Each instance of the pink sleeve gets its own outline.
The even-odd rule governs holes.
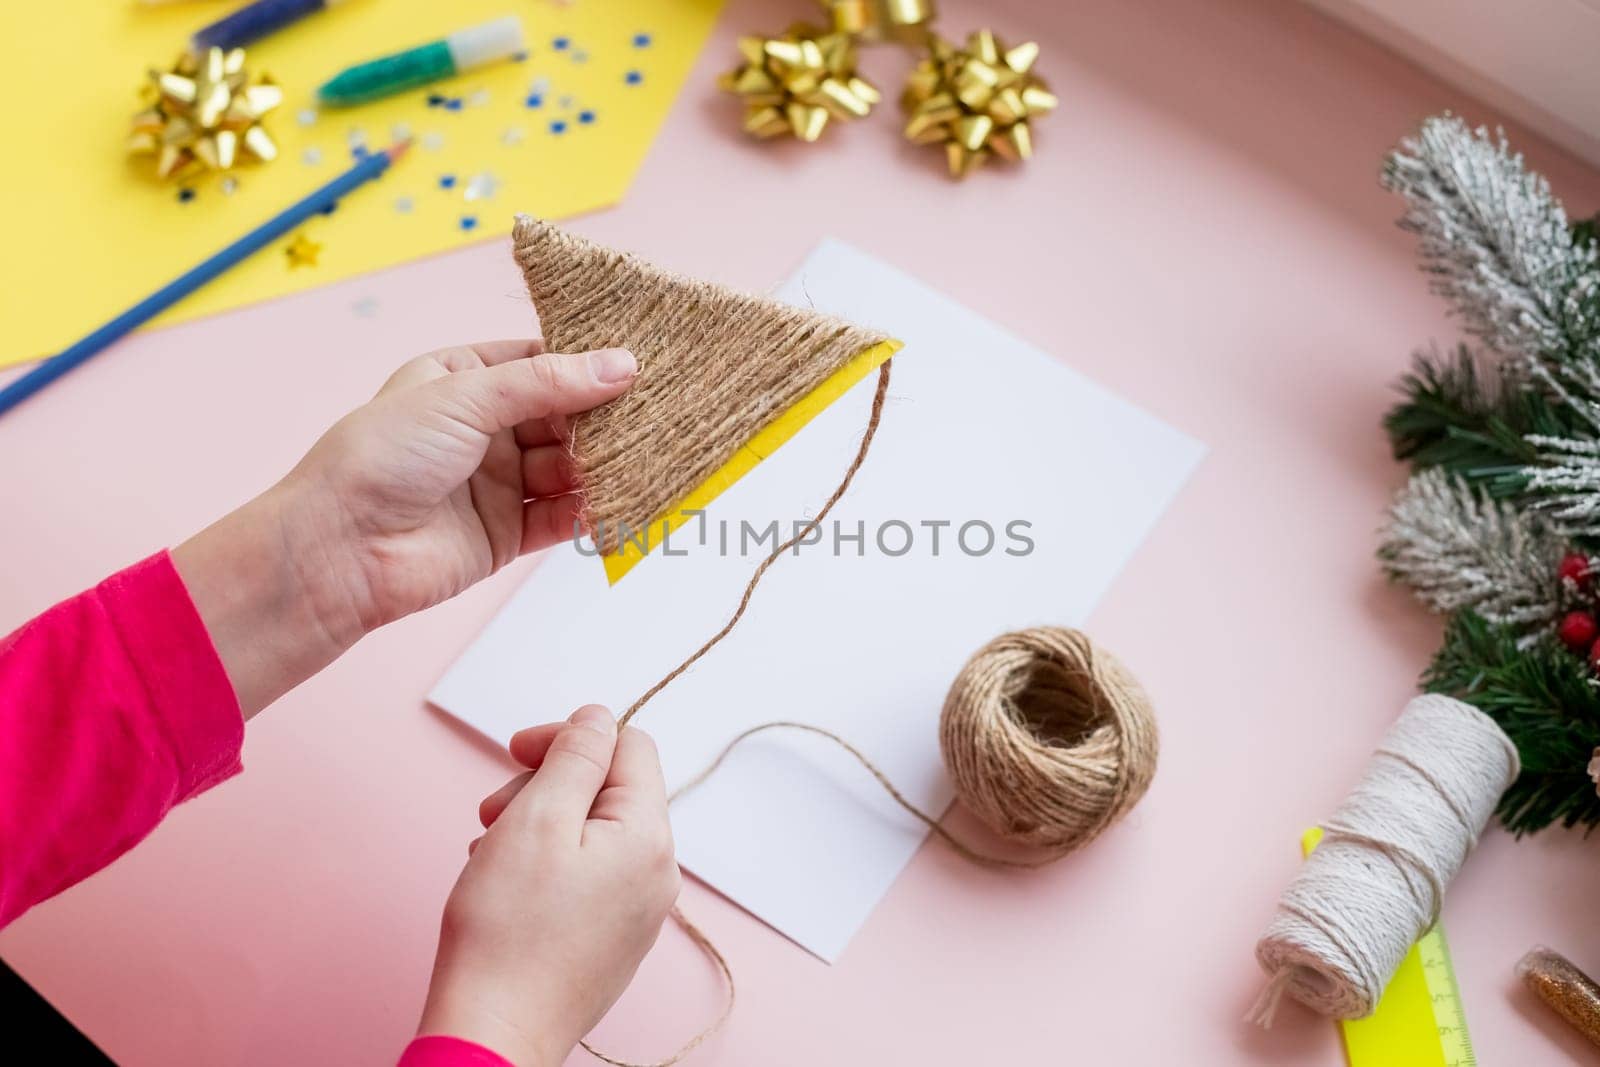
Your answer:
[[[167,552],[161,552],[46,612],[0,641],[0,927],[40,902],[101,869],[146,836],[172,807],[240,771],[243,725],[240,707],[206,629]]]
[[[514,1067],[509,1061],[477,1044],[454,1037],[439,1035],[429,1035],[416,1038],[407,1048],[400,1059],[398,1067]]]

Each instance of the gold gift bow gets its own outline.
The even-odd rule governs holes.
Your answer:
[[[917,144],[945,144],[951,177],[963,178],[992,155],[1014,162],[1031,158],[1033,147],[1030,119],[1053,110],[1059,102],[1042,80],[1030,73],[1040,51],[1036,43],[1028,42],[1006,50],[992,32],[984,28],[971,34],[963,50],[934,35],[928,39],[929,54],[912,71],[900,101],[908,118],[904,136]]]
[[[745,36],[737,44],[745,61],[742,66],[721,76],[720,87],[745,98],[744,130],[757,137],[768,138],[788,134],[806,142],[816,142],[831,119],[863,118],[882,97],[876,88],[856,73],[856,53],[853,41],[847,34],[823,31],[800,23],[777,37]]]
[[[127,148],[134,155],[156,155],[156,174],[163,179],[177,175],[197,163],[221,172],[233,169],[243,150],[263,162],[276,158],[278,146],[260,123],[261,117],[281,104],[284,92],[265,78],[252,83],[246,70],[244,50],[211,48],[199,55],[185,54],[167,71],[151,70],[148,94],[150,106],[133,116]]]

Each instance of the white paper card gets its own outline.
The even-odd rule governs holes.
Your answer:
[[[636,721],[658,741],[670,790],[695,775],[742,729],[774,719],[823,725],[854,743],[923,810],[942,813],[952,795],[939,755],[935,728],[946,689],[970,653],[1004,630],[1045,623],[1080,625],[1202,457],[1203,446],[901,272],[841,243],[826,240],[776,295],[879,328],[907,343],[893,362],[891,393],[869,459],[824,527],[821,541],[783,559],[769,571],[740,627],[693,669],[653,699]],[[567,545],[553,551],[431,693],[432,702],[501,743],[525,725],[563,718],[584,702],[623,708],[725,623],[754,567],[776,542],[757,538],[776,519],[785,533],[812,516],[834,488],[859,444],[876,375],[863,382],[712,504],[702,523],[687,525],[652,555],[611,588],[598,561]],[[821,738],[775,730],[741,744],[711,779],[673,804],[678,857],[685,868],[823,960],[835,960],[923,840],[925,828],[897,807],[849,755]]]

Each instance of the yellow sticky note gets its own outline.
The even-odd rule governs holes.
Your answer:
[[[721,467],[687,495],[684,500],[628,539],[614,552],[602,558],[609,584],[614,584],[681,526],[785,443],[822,411],[903,347],[902,342],[891,340],[873,346],[853,358],[762,429]]]
[[[53,353],[347,169],[356,146],[379,148],[404,135],[416,139],[412,152],[382,179],[349,195],[333,214],[308,223],[302,233],[319,247],[314,263],[287,254],[294,234],[236,267],[154,321],[172,323],[323,284],[508,233],[518,210],[556,219],[610,205],[622,198],[714,23],[722,0],[586,0],[566,6],[545,0],[350,0],[315,14],[247,48],[250,69],[277,80],[287,98],[265,121],[281,152],[276,162],[242,164],[227,187],[215,173],[172,185],[153,178],[151,158],[127,158],[123,146],[149,68],[170,65],[192,32],[231,9],[229,5],[150,6],[112,0],[0,4],[0,38],[10,42],[0,81],[7,104],[5,164],[0,171],[0,237],[8,248],[0,291],[1,367]],[[513,12],[524,21],[529,55],[359,107],[319,110],[316,88],[344,67]]]

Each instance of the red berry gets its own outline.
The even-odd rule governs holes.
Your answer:
[[[1596,672],[1600,672],[1600,641],[1597,641],[1590,650],[1588,658],[1591,666]]]
[[[1558,577],[1563,580],[1570,580],[1581,588],[1587,588],[1592,571],[1590,560],[1585,554],[1577,552],[1569,552],[1563,558],[1558,567]]]
[[[1600,633],[1600,627],[1593,616],[1584,611],[1572,611],[1563,617],[1558,626],[1558,636],[1564,645],[1574,652],[1582,654],[1597,645],[1596,638]]]

